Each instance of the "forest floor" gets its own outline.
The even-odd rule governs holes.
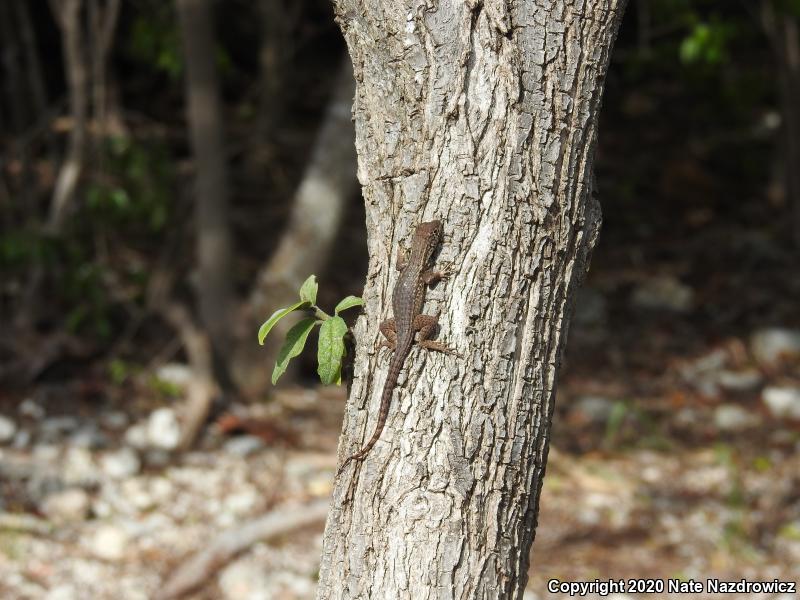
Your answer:
[[[578,302],[560,382],[549,460],[533,553],[528,598],[569,597],[547,592],[550,579],[572,582],[615,579],[797,581],[800,558],[800,329],[796,303],[800,290],[792,255],[780,249],[768,234],[727,224],[698,228],[692,236],[673,235],[662,243],[650,231],[646,244],[614,244],[615,226],[598,250],[592,272]],[[344,401],[342,389],[292,388],[278,391],[270,402],[218,418],[195,451],[175,456],[178,421],[162,394],[179,396],[190,374],[182,364],[166,364],[153,373],[139,373],[117,386],[91,378],[37,387],[24,397],[1,397],[0,406],[0,597],[8,600],[151,599],[184,560],[222,532],[267,512],[297,511],[330,495]],[[300,529],[256,544],[211,574],[191,599],[312,599],[321,547],[322,518]],[[727,598],[790,598],[794,595],[735,593]],[[679,595],[626,593],[615,598],[675,597]],[[680,597],[724,597],[697,593]]]

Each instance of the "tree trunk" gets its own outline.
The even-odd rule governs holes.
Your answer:
[[[776,6],[775,0],[762,0],[762,24],[768,36],[777,60],[778,86],[782,121],[781,125],[782,137],[780,147],[783,165],[784,185],[787,203],[793,214],[792,236],[796,246],[800,250],[800,171],[797,167],[800,162],[800,29],[797,17],[788,11],[787,7]]]
[[[76,189],[83,167],[86,153],[88,116],[88,102],[84,28],[82,24],[82,16],[83,0],[65,0],[61,2],[50,0],[51,8],[61,31],[65,71],[68,83],[71,124],[67,154],[58,174],[54,188],[48,224],[49,231],[54,234],[59,234]]]
[[[425,313],[441,312],[441,340],[459,352],[460,357],[413,350],[404,367],[383,434],[363,463],[349,468],[338,478],[325,534],[318,598],[520,598],[525,587],[546,458],[556,376],[575,292],[585,274],[600,222],[599,208],[592,196],[592,164],[603,79],[625,0],[487,1],[426,3],[382,0],[337,0],[336,12],[353,60],[357,87],[354,112],[360,177],[366,201],[369,257],[365,314],[356,324],[357,351],[354,377],[339,450],[340,459],[355,452],[371,434],[388,359],[376,350],[379,322],[390,314],[388,299],[396,277],[394,255],[417,223],[437,218],[444,223],[445,240],[437,264],[453,262],[455,274],[428,293]]]
[[[232,302],[231,236],[229,226],[227,171],[222,118],[216,69],[216,48],[210,0],[177,0],[186,67],[186,93],[188,104],[188,118],[194,162],[195,194],[195,227],[198,277],[196,289],[201,319],[211,338],[213,347],[218,356],[224,356],[229,349]]]

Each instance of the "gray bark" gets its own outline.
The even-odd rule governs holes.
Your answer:
[[[358,449],[371,433],[389,359],[377,351],[378,323],[389,315],[389,294],[396,278],[394,255],[418,222],[438,218],[444,222],[445,239],[439,262],[453,262],[456,273],[429,293],[425,313],[441,312],[441,339],[461,353],[455,357],[413,350],[397,388],[384,434],[361,466],[347,469],[337,481],[325,534],[318,598],[520,598],[525,585],[546,458],[557,371],[575,291],[585,273],[600,223],[599,207],[592,197],[592,162],[603,79],[625,0],[512,0],[456,1],[338,0],[335,9],[354,63],[357,89],[354,109],[360,180],[366,197],[369,261],[365,314],[356,324],[357,349],[354,376],[339,451],[340,460]]]

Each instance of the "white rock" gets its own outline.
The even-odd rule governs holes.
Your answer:
[[[225,599],[232,600],[270,600],[269,590],[270,582],[265,571],[252,564],[240,561],[234,563],[223,570],[219,577],[219,586]]]
[[[52,463],[58,460],[63,454],[62,450],[58,445],[44,444],[37,444],[32,449],[33,457],[38,461],[42,463]]]
[[[92,459],[92,455],[86,448],[80,447],[72,447],[67,450],[62,470],[62,476],[65,482],[69,485],[85,485],[97,482],[97,471]]]
[[[74,488],[48,495],[43,501],[41,507],[42,512],[51,520],[59,523],[66,522],[81,521],[87,518],[90,508],[90,500],[88,494],[83,490],[79,488]]]
[[[21,449],[25,448],[30,444],[32,437],[30,432],[26,430],[22,429],[17,432],[13,442],[12,446],[17,449]]]
[[[95,449],[102,448],[108,445],[108,439],[104,433],[98,429],[95,424],[88,424],[81,427],[70,435],[69,442],[73,446],[91,449]]]
[[[132,448],[124,447],[118,450],[108,453],[102,457],[101,464],[103,471],[110,477],[117,479],[127,478],[137,474],[140,470],[141,466],[141,462],[137,453]]]
[[[111,525],[103,525],[94,534],[89,542],[89,548],[93,555],[101,559],[111,561],[118,561],[124,558],[130,541],[130,538],[126,531],[118,527]]]
[[[38,403],[31,398],[27,398],[21,402],[18,408],[20,414],[24,416],[39,420],[43,418],[46,414],[44,408]]]
[[[101,415],[101,421],[103,425],[111,429],[119,430],[125,428],[129,422],[128,416],[124,412],[118,411],[110,411],[112,412],[107,412]]]
[[[762,393],[762,398],[770,412],[774,417],[781,418],[800,419],[800,388],[786,386],[782,387],[778,386],[772,386],[764,389]]]
[[[587,420],[591,422],[602,423],[606,422],[613,411],[614,403],[610,400],[601,396],[583,396],[577,400],[571,412],[583,420]]]
[[[43,419],[39,425],[39,429],[42,434],[47,437],[54,437],[73,431],[79,427],[79,421],[76,417],[64,415],[66,416],[56,416]]]
[[[751,353],[758,364],[763,367],[777,367],[783,359],[795,359],[800,358],[800,330],[796,330],[780,328],[768,328],[757,331],[751,336],[750,345]]]
[[[149,467],[156,468],[164,468],[170,463],[171,457],[168,451],[158,449],[151,449],[146,452],[144,456],[145,462]]]
[[[725,349],[717,348],[703,355],[693,359],[682,366],[679,369],[682,376],[689,381],[700,374],[707,374],[711,373],[716,376],[721,369],[725,366],[729,359],[728,353]]]
[[[762,383],[763,379],[760,373],[755,368],[742,371],[732,371],[728,370],[720,371],[717,375],[717,380],[720,386],[730,391],[739,392],[751,391],[758,387]]]
[[[223,510],[229,512],[234,516],[240,516],[251,512],[256,506],[259,500],[259,495],[253,488],[247,488],[239,492],[226,495],[223,504]]]
[[[759,424],[760,420],[756,415],[740,406],[731,404],[725,404],[717,407],[714,413],[714,423],[717,429],[725,431],[736,431],[748,428]]]
[[[698,412],[694,409],[689,407],[683,407],[675,414],[673,418],[676,425],[687,427],[696,425],[699,418]]]
[[[187,365],[179,363],[169,363],[156,370],[156,378],[170,384],[183,388],[187,387],[193,378],[193,373],[191,368]]]
[[[308,577],[295,571],[285,570],[270,573],[271,586],[270,597],[275,598],[281,597],[296,598],[311,598],[315,597],[316,587],[315,583]]]
[[[226,441],[224,445],[224,449],[227,453],[239,456],[247,456],[261,450],[265,445],[262,439],[256,436],[248,435],[242,435],[233,437]]]
[[[149,441],[148,434],[148,430],[146,425],[142,423],[137,423],[128,428],[125,433],[124,438],[125,441],[128,445],[138,449],[145,449],[148,445]]]
[[[0,444],[4,444],[13,440],[17,431],[16,423],[12,420],[4,416],[0,415]]]
[[[176,449],[180,441],[181,434],[179,422],[173,410],[169,408],[160,408],[151,413],[147,426],[147,435],[149,443],[152,447],[168,450]]]
[[[43,600],[77,600],[78,596],[73,587],[67,584],[62,584],[50,589],[43,598]]]
[[[150,492],[154,499],[159,502],[165,502],[173,493],[174,487],[171,481],[165,477],[158,477],[151,480],[150,485]]]
[[[679,312],[688,312],[692,307],[694,300],[694,293],[693,289],[671,276],[657,276],[640,283],[634,291],[630,302],[635,306],[651,309],[668,310]]]

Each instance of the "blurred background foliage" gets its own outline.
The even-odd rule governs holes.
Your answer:
[[[157,305],[170,298],[186,306],[199,330],[215,329],[196,308],[207,291],[198,280],[195,240],[199,237],[193,149],[185,108],[192,82],[185,65],[184,31],[176,4],[151,0],[124,2],[69,0],[59,16],[45,0],[5,2],[1,91],[0,96],[0,260],[4,358],[13,366],[1,374],[16,386],[32,385],[49,368],[63,362],[62,376],[76,377],[97,361],[144,363],[161,348],[183,354],[171,346],[171,325]],[[797,234],[798,222],[791,217],[797,194],[781,174],[794,158],[783,139],[798,75],[781,73],[780,41],[774,21],[796,29],[800,1],[723,2],[708,0],[639,0],[630,3],[609,75],[602,117],[598,172],[609,237],[617,226],[648,240],[661,230],[676,233],[674,222],[662,214],[665,203],[687,213],[689,221],[704,224],[723,211],[741,214],[773,206],[777,236],[787,244]],[[233,309],[224,316],[232,332],[243,318],[247,329],[266,314],[241,317],[262,271],[290,229],[293,202],[315,147],[344,49],[327,2],[242,1],[210,3],[213,52],[222,136],[210,151],[225,168],[225,224],[233,241],[228,269]],[[351,194],[334,237],[352,269],[333,269],[322,278],[325,299],[359,293],[365,265],[362,209],[357,194]],[[80,173],[70,194],[64,221],[53,227],[55,188],[68,162],[76,128],[81,128]],[[231,395],[240,390],[219,345],[255,344],[255,330],[231,342],[213,338],[216,378]],[[48,367],[28,368],[32,354],[55,333],[75,339],[50,357]],[[76,89],[70,72],[83,60],[85,123],[74,109]],[[67,5],[76,4],[74,32],[81,46],[75,58],[68,55]],[[168,272],[168,296],[148,294],[155,273]],[[106,55],[96,24],[111,18]],[[781,86],[781,80],[794,76],[795,86]],[[286,298],[267,293],[276,306]]]

